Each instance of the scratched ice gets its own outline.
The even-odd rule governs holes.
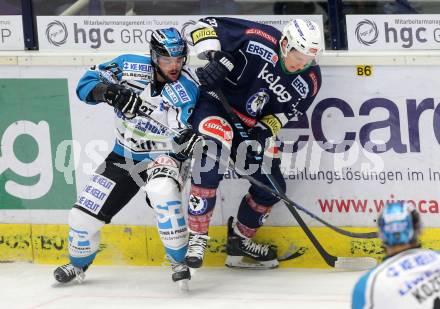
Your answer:
[[[166,308],[231,308],[235,305],[246,308],[286,308],[315,309],[319,308],[334,309],[350,308],[351,291],[356,280],[363,272],[345,272],[330,270],[281,269],[261,271],[239,270],[224,268],[204,268],[197,271],[190,282],[190,292],[182,294],[171,281],[168,267],[144,267],[94,266],[87,271],[86,281],[81,285],[76,284],[56,285],[52,276],[54,266],[23,263],[5,263],[0,265],[0,308],[41,308],[48,309],[59,308],[63,309],[94,308]]]

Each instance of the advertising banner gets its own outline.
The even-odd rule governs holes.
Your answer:
[[[440,85],[440,79],[428,78],[438,68],[393,66],[374,66],[374,74],[369,77],[356,77],[356,68],[348,67],[323,67],[323,86],[314,103],[307,112],[307,117],[302,117],[279,135],[288,143],[284,144],[282,165],[287,186],[287,194],[294,201],[310,211],[336,225],[375,226],[378,213],[388,201],[405,200],[418,208],[427,226],[439,227],[440,201],[440,153],[440,95],[437,90]],[[239,199],[246,191],[247,182],[239,179],[234,173],[228,173],[226,178],[231,179],[222,183],[222,201],[224,217],[235,214],[236,208],[228,205],[238,205]],[[288,225],[296,222],[281,202],[274,208],[268,219],[268,225]]]
[[[357,76],[355,66],[323,67],[323,86],[316,99],[305,115],[279,134],[284,143],[282,158],[282,169],[287,186],[287,194],[295,202],[333,224],[344,226],[375,226],[377,215],[387,201],[404,200],[418,208],[427,227],[439,227],[440,201],[440,99],[440,80],[428,76],[435,76],[439,66],[412,66],[410,70],[404,66],[374,66],[371,76]],[[10,72],[9,77],[26,79],[1,79],[3,107],[8,109],[1,117],[0,205],[4,209],[67,209],[73,204],[76,192],[80,193],[87,184],[93,172],[112,149],[114,141],[113,110],[105,104],[89,105],[79,101],[75,93],[76,84],[87,67],[60,66],[56,67],[30,67]],[[225,174],[217,194],[217,202],[212,225],[224,225],[228,217],[236,214],[241,199],[249,187],[249,183],[230,171]],[[146,206],[144,191],[138,194],[111,222],[118,224],[155,225],[153,211]],[[291,226],[297,223],[283,204],[278,203],[265,223],[270,226]],[[306,222],[312,226],[320,224],[303,214]],[[54,217],[45,213],[44,218],[49,224]],[[59,76],[67,76],[68,93],[65,80]],[[67,92],[70,106],[67,110]]]
[[[349,50],[361,50],[363,51],[376,50],[439,50],[440,46],[440,15],[432,15],[419,14],[415,15],[347,15],[346,20],[348,47]]]
[[[23,30],[22,23],[22,19],[21,15],[0,15],[0,50],[24,50]]]
[[[69,109],[69,97],[66,79],[15,79],[0,79],[0,87],[1,91],[0,104],[2,108],[0,123],[0,209],[69,209],[76,198],[76,186],[74,173],[67,180],[57,167],[65,164],[65,158],[71,156],[71,147],[65,147],[61,153],[58,147],[72,140],[71,125],[71,119]]]
[[[98,51],[107,50],[148,51],[149,47],[148,43],[152,30],[160,28],[174,27],[181,31],[183,27],[189,23],[196,21],[206,16],[190,15],[188,16],[38,16],[37,20],[39,43],[39,48],[43,51],[48,50],[52,51],[57,50],[83,50]],[[299,17],[308,18],[314,21],[323,29],[322,15],[299,16],[287,15],[260,15],[256,16],[250,15],[248,16],[232,16],[230,17],[244,18],[267,24],[275,27],[281,30],[285,24],[295,17]]]

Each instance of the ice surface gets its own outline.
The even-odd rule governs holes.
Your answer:
[[[176,284],[171,281],[170,270],[166,267],[145,267],[93,266],[87,271],[86,281],[82,284],[71,283],[62,285],[55,283],[52,273],[55,266],[23,263],[0,263],[0,308],[42,308],[79,309],[100,308],[104,309],[115,308],[180,308],[196,309],[200,308],[255,309],[293,308],[297,309],[316,308],[350,308],[351,291],[355,282],[363,272],[345,272],[333,270],[289,269],[261,270],[240,270],[224,268],[204,268],[197,270],[190,282],[190,290],[187,294],[180,292]]]

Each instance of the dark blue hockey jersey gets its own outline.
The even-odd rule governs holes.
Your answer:
[[[210,17],[202,19],[185,31],[186,38],[194,48],[199,57],[203,58],[207,51],[220,50],[230,53],[234,58],[234,68],[220,87],[235,111],[246,125],[252,128],[259,120],[270,128],[273,136],[291,120],[295,120],[307,111],[319,91],[321,84],[321,72],[319,66],[313,63],[302,70],[291,73],[286,70],[281,59],[280,44],[281,32],[270,26],[246,20],[231,18],[219,18]]]

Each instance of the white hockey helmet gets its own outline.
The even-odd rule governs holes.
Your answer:
[[[282,33],[282,36],[280,40],[280,45],[281,51],[284,57],[286,57],[288,52],[293,49],[292,48],[308,56],[316,57],[323,49],[322,38],[322,34],[320,29],[318,25],[314,22],[310,20],[294,19],[284,26]],[[286,48],[283,50],[281,43],[286,39],[287,43]]]

